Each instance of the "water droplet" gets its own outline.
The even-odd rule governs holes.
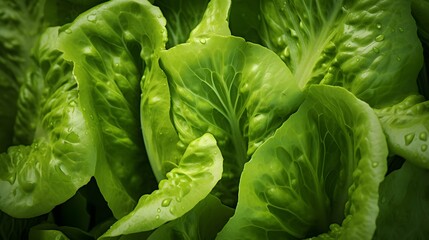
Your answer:
[[[169,210],[171,214],[175,215],[176,213],[176,208],[175,207],[171,207]]]
[[[68,133],[71,133],[73,130],[72,126],[71,128],[70,126],[67,130]]]
[[[91,22],[95,22],[97,20],[97,16],[95,14],[91,14],[87,16],[87,20]]]
[[[285,59],[286,58],[290,57],[290,52],[289,47],[285,47],[282,53],[282,55]]]
[[[425,132],[421,132],[419,135],[419,139],[423,141],[426,141],[427,139],[427,133]]]
[[[176,197],[176,201],[179,202],[181,202],[182,199],[180,197]]]
[[[157,212],[160,213],[161,212],[161,208],[157,208]]]
[[[405,141],[405,145],[407,146],[411,144],[414,139],[415,135],[414,133],[410,133],[410,134],[405,135],[404,139]]]
[[[404,32],[404,29],[401,27],[399,27],[399,30],[400,32]]]
[[[161,219],[160,218],[159,214],[158,216],[157,214],[155,218],[157,219],[155,220],[157,220]]]
[[[18,177],[18,181],[23,191],[28,192],[28,193],[33,191],[35,189],[37,180],[39,179],[38,172],[35,170],[37,169],[26,169],[25,171],[21,173]]]
[[[65,30],[66,35],[67,34],[71,34],[72,32],[73,31],[69,28]]]
[[[90,118],[92,121],[94,118],[94,117],[91,113]]]
[[[401,59],[398,55],[396,58],[397,61],[401,61]]]
[[[374,54],[375,53],[379,53],[380,52],[379,48],[375,47],[373,47]]]
[[[421,151],[424,152],[427,150],[428,146],[426,144],[422,144],[424,145],[421,145]]]
[[[381,29],[382,27],[383,26],[379,23],[377,24],[376,25],[377,29]]]
[[[16,182],[16,173],[14,172],[10,174],[7,178],[7,180],[11,185],[14,184],[15,180]]]
[[[69,104],[70,107],[75,107],[77,105],[75,101],[70,101]]]
[[[372,161],[372,167],[374,168],[378,166],[379,164],[379,163],[374,161],[373,163]]]
[[[170,198],[166,198],[168,199],[164,199],[161,204],[162,207],[168,207],[170,204],[172,199]]]
[[[202,38],[198,41],[202,44],[206,44],[206,39],[204,38]]]
[[[384,40],[385,38],[385,36],[381,34],[382,35],[378,35],[375,39],[375,41],[380,42]]]

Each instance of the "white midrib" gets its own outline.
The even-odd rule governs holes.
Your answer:
[[[313,39],[318,39],[315,41],[310,41],[310,46],[305,46],[301,40],[301,48],[303,53],[303,57],[300,60],[294,73],[295,78],[298,82],[298,86],[302,89],[304,88],[314,74],[314,69],[322,53],[328,44],[334,37],[337,33],[336,31],[332,31],[335,25],[340,26],[344,24],[345,18],[344,16],[338,20],[334,17],[330,18],[319,33],[313,33]],[[339,8],[337,11],[341,11]],[[333,16],[337,16],[335,13]]]

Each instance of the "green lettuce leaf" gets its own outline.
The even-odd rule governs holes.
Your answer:
[[[359,98],[374,107],[390,106],[400,101],[409,95],[417,93],[417,86],[415,80],[422,65],[422,48],[418,36],[415,22],[411,14],[410,1],[406,0],[391,1],[387,0],[378,1],[374,0],[327,0],[322,2],[315,0],[294,1],[282,0],[261,1],[261,37],[267,46],[278,54],[291,69],[300,86],[306,86],[310,84],[324,84],[341,86],[349,90]]]
[[[177,133],[170,118],[171,110],[171,98],[166,75],[159,65],[159,52],[155,52],[153,63],[146,68],[145,73],[142,79],[141,120],[141,124],[146,148],[153,171],[158,181],[162,180],[167,172],[175,167],[183,154],[184,148],[178,147],[179,138]],[[210,34],[218,34],[229,35],[230,33],[226,22],[230,3],[228,0],[214,0],[210,2],[200,22],[192,32],[186,35],[190,37],[187,41],[199,41],[205,38]],[[205,28],[209,23],[215,23],[211,27]],[[164,150],[169,148],[169,152]],[[167,32],[173,31],[171,29]]]
[[[152,170],[157,180],[160,181],[165,178],[165,174],[175,167],[180,160],[184,150],[181,150],[177,145],[179,139],[176,131],[170,119],[170,104],[171,99],[166,76],[159,65],[158,58],[147,68],[142,80],[142,89],[141,108],[140,112],[141,116],[141,125],[146,148]]]
[[[192,141],[207,132],[213,133],[218,142],[224,158],[224,174],[220,183],[216,189],[216,193],[223,202],[230,206],[234,206],[236,201],[239,177],[243,167],[257,147],[261,145],[290,114],[295,111],[302,100],[302,93],[293,79],[291,73],[274,53],[261,46],[249,43],[240,38],[228,36],[217,36],[213,36],[177,46],[161,53],[161,66],[167,75],[171,98],[171,112],[174,126],[180,139],[179,146],[185,147]],[[176,61],[181,58],[187,61]]]
[[[33,142],[37,125],[40,118],[41,110],[44,98],[44,90],[45,86],[44,77],[49,71],[49,69],[41,69],[41,67],[35,60],[31,60],[26,70],[27,72],[24,82],[20,88],[18,99],[16,105],[18,110],[15,117],[13,140],[13,145],[29,145]],[[11,108],[11,106],[4,106],[7,108]],[[50,66],[49,62],[46,66]]]
[[[228,23],[229,12],[231,4],[231,0],[211,0],[208,5],[206,10],[201,20],[197,26],[191,31],[188,41],[204,41],[204,39],[213,35],[218,35],[227,36],[231,35]]]
[[[0,153],[6,151],[9,146],[13,145],[15,117],[18,111],[17,103],[18,99],[20,86],[24,83],[27,76],[28,68],[33,69],[33,63],[30,58],[32,48],[36,39],[42,30],[44,0],[35,1],[17,0],[1,0],[0,5],[0,84]]]
[[[200,22],[207,7],[209,0],[156,0],[155,3],[161,10],[167,21],[166,28],[168,33],[168,37],[167,48],[169,48],[179,44],[187,41],[191,32]]]
[[[151,192],[156,184],[145,150],[140,125],[140,82],[147,65],[151,65],[154,52],[163,47],[166,32],[164,27],[165,21],[160,10],[144,0],[120,0],[106,2],[82,14],[70,25],[63,28],[59,41],[59,47],[64,53],[64,57],[74,63],[74,74],[79,85],[81,105],[85,107],[84,115],[90,120],[91,129],[97,149],[98,158],[95,176],[99,187],[115,216],[119,218],[130,212],[135,206],[139,197],[144,194]]]
[[[39,216],[34,218],[19,219],[9,216],[3,212],[0,211],[0,239],[6,239],[10,240],[19,239],[27,239],[31,227],[40,223],[46,219],[46,215]]]
[[[29,234],[28,239],[31,240],[95,240],[92,236],[84,231],[78,228],[66,226],[58,226],[54,224],[48,223],[42,223],[31,228]]]
[[[167,175],[167,179],[160,181],[158,190],[141,197],[135,209],[129,214],[117,221],[106,233],[101,236],[101,238],[111,237],[120,235],[152,230],[167,222],[182,216],[194,207],[199,202],[207,196],[222,176],[222,167],[223,159],[214,137],[208,133],[190,143],[182,157],[177,167],[171,170]]]
[[[375,110],[379,118],[386,136],[390,152],[400,156],[418,166],[429,169],[429,103],[422,95],[411,95],[398,104],[385,108]]]
[[[387,176],[380,186],[380,197],[379,201],[380,211],[377,221],[377,228],[373,240],[381,239],[402,240],[425,240],[429,235],[429,230],[428,226],[429,218],[429,198],[428,194],[429,184],[427,180],[429,177],[429,170],[420,168],[406,161],[402,167],[398,170],[393,172]]]
[[[72,75],[72,65],[64,60],[61,53],[56,48],[56,44],[58,32],[58,28],[50,28],[41,37],[35,48],[34,56],[43,73],[43,83],[38,83],[43,85],[43,99],[40,106],[40,112],[35,129],[33,142],[29,145],[10,146],[6,153],[0,154],[0,209],[13,217],[33,217],[49,212],[57,205],[72,197],[80,187],[86,184],[94,174],[96,161],[96,153],[92,143],[92,137],[89,133],[89,128],[82,109],[79,104],[77,84]]]
[[[307,97],[296,113],[291,116],[276,132],[274,136],[257,149],[252,158],[245,166],[241,177],[238,204],[234,215],[219,234],[217,239],[300,239],[314,237],[311,239],[371,239],[375,230],[378,211],[378,188],[386,171],[387,145],[380,124],[372,109],[343,88],[319,85],[309,87]]]
[[[167,240],[205,240],[210,240],[215,239],[217,233],[221,230],[224,225],[233,214],[233,209],[222,204],[219,199],[210,194],[206,198],[199,203],[190,211],[180,218],[161,226],[157,229],[149,236],[148,240],[156,240],[160,239]]]
[[[428,13],[429,9],[429,0],[412,0],[411,3],[412,14],[416,21],[417,26],[419,35],[422,40],[423,43],[428,47],[429,47],[429,17],[427,13]]]

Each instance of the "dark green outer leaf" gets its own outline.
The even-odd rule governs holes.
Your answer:
[[[14,145],[30,145],[33,141],[36,128],[39,123],[41,108],[43,104],[45,85],[44,77],[49,70],[47,69],[42,70],[40,65],[31,59],[31,64],[27,69],[27,73],[25,77],[25,80],[20,89],[17,105],[18,111],[15,118],[13,142]],[[47,66],[50,67],[49,60]]]
[[[75,194],[78,188],[87,183],[95,170],[95,151],[86,121],[79,106],[77,85],[71,74],[72,66],[62,58],[61,53],[55,49],[55,45],[57,38],[58,28],[52,28],[44,33],[35,48],[35,56],[40,66],[46,66],[47,71],[43,77],[44,95],[40,109],[40,116],[35,130],[33,143],[27,147],[23,145],[10,147],[6,153],[0,154],[0,209],[13,217],[33,217],[49,212],[57,205],[65,201]]]
[[[342,86],[354,93],[357,97],[375,107],[389,106],[398,102],[407,96],[417,92],[415,80],[422,65],[422,47],[417,35],[417,30],[415,22],[411,15],[410,0],[384,0],[380,1],[372,0],[328,0],[324,1],[312,0],[297,1],[281,0],[268,0],[261,2],[261,14],[262,22],[261,37],[269,48],[276,52],[286,63],[291,69],[300,86],[317,83]]]
[[[27,68],[31,68],[30,51],[37,36],[41,30],[43,12],[44,0],[35,1],[19,0],[2,0],[0,3],[0,80],[0,153],[6,151],[8,147],[12,145],[13,140],[15,119],[18,109],[17,105],[18,93],[21,85],[25,80],[27,72]]]
[[[377,221],[377,227],[373,240],[382,240],[386,239],[393,240],[423,240],[428,239],[429,233],[428,222],[429,224],[429,170],[420,168],[409,162],[405,162],[402,168],[391,173],[380,185],[380,198],[379,202],[380,208],[380,212]]]
[[[429,11],[429,1],[427,0],[413,0],[411,1],[412,13],[413,16],[416,20],[416,22],[418,29],[420,37],[423,43],[426,44],[426,47],[429,47],[429,15],[427,14]]]
[[[144,0],[119,0],[104,3],[79,16],[70,26],[64,28],[60,38],[59,45],[66,59],[71,60],[74,64],[74,73],[79,84],[80,96],[80,103],[86,108],[85,115],[91,121],[92,131],[95,137],[94,142],[97,146],[98,162],[95,177],[102,193],[117,218],[129,213],[134,207],[139,197],[145,193],[150,192],[156,183],[145,153],[140,124],[140,81],[147,65],[150,66],[154,53],[163,47],[166,32],[164,27],[165,21],[160,10]]]

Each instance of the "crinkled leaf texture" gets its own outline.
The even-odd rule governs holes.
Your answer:
[[[244,164],[258,147],[269,137],[298,106],[302,101],[303,95],[289,71],[279,57],[264,47],[246,42],[241,38],[226,36],[212,35],[211,37],[201,38],[197,41],[179,45],[161,53],[161,66],[167,75],[169,88],[171,96],[172,120],[180,140],[179,144],[184,147],[192,141],[208,131],[215,136],[224,157],[224,174],[220,183],[215,191],[221,200],[229,206],[235,206],[238,188],[238,181]]]
[[[117,221],[101,238],[111,237],[120,235],[152,230],[169,221],[173,220],[182,216],[193,208],[210,193],[221,177],[223,159],[214,137],[208,133],[190,143],[182,157],[177,167],[171,170],[167,175],[167,179],[160,181],[158,190],[141,197],[135,209],[129,214]]]
[[[166,29],[167,27],[168,37],[167,48],[169,48],[179,44],[187,41],[190,33],[200,22],[207,7],[209,0],[156,0],[155,5],[159,6],[161,10],[167,21]]]
[[[286,0],[269,0],[261,2],[261,16],[262,22],[261,37],[267,46],[278,54],[286,63],[290,67],[300,86],[317,83],[342,86],[354,93],[357,97],[375,107],[388,106],[399,102],[407,96],[417,92],[415,80],[422,65],[423,56],[421,44],[417,35],[417,28],[410,9],[410,1],[406,0],[327,0],[323,1],[315,0],[292,1]]]
[[[309,88],[307,97],[296,113],[291,116],[276,132],[274,136],[266,141],[254,154],[251,160],[245,165],[240,182],[239,199],[235,214],[220,233],[217,239],[300,239],[314,237],[311,239],[371,239],[375,229],[376,218],[378,213],[378,189],[386,171],[387,145],[378,120],[372,109],[343,88],[320,85],[314,85]]]
[[[18,112],[17,101],[21,85],[25,82],[34,69],[33,62],[30,58],[30,51],[33,46],[35,41],[42,30],[44,0],[35,1],[17,0],[1,0],[0,5],[0,94],[0,152],[5,152],[9,146],[13,145],[15,117]]]
[[[24,218],[36,216],[49,212],[57,205],[65,201],[74,195],[78,188],[86,184],[94,174],[96,162],[96,155],[88,125],[78,101],[78,90],[76,82],[72,75],[72,65],[64,60],[60,52],[56,48],[58,28],[50,28],[42,36],[35,48],[35,57],[46,72],[43,72],[43,99],[40,106],[40,113],[35,130],[33,143],[28,145],[11,146],[6,153],[0,154],[0,209],[13,217]]]
[[[378,115],[388,142],[390,152],[400,156],[408,160],[414,164],[423,168],[429,169],[429,103],[422,95],[410,95],[400,103],[383,109],[376,109],[377,116]]]
[[[400,169],[393,172],[387,176],[380,186],[380,197],[379,201],[380,211],[377,221],[377,228],[374,236],[374,240],[382,240],[386,239],[395,240],[425,240],[429,235],[429,230],[428,226],[429,218],[429,182],[427,181],[429,177],[429,170],[418,167],[411,163],[406,161]]]
[[[104,3],[80,15],[71,25],[64,27],[60,35],[59,44],[60,48],[64,53],[64,57],[74,63],[74,74],[79,85],[80,101],[85,109],[84,113],[91,125],[91,129],[97,149],[98,156],[95,177],[100,190],[116,217],[120,218],[130,212],[135,206],[139,197],[144,194],[151,192],[156,184],[144,147],[140,124],[140,82],[146,67],[151,64],[154,53],[163,47],[166,38],[165,21],[159,8],[155,7],[145,0],[119,0]]]

